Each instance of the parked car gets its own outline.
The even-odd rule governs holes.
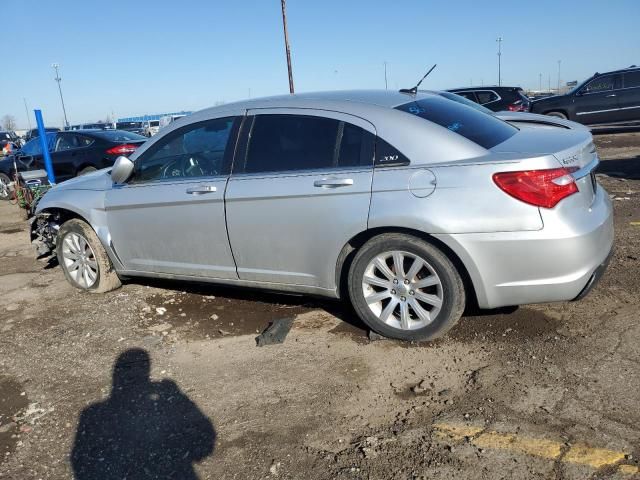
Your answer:
[[[72,125],[64,128],[65,131],[72,131],[92,129],[100,129],[98,130],[113,129],[113,123],[107,123],[100,122],[96,123],[92,123]]]
[[[626,69],[603,73],[597,73],[574,88],[566,94],[554,96],[534,101],[531,105],[531,112],[548,115],[571,120],[593,126],[599,125],[626,124],[640,122],[640,67],[633,66]]]
[[[159,129],[162,129],[166,127],[173,122],[187,115],[185,114],[175,114],[173,115],[166,115],[161,117],[159,121]]]
[[[159,126],[160,123],[159,120],[149,120],[151,121],[147,121],[143,122],[143,126],[144,134],[145,136],[150,137],[158,133],[160,127]]]
[[[454,93],[446,91],[421,91],[437,94],[443,97],[468,106],[484,113],[492,115],[517,127],[545,128],[586,129],[582,124],[564,119],[526,112],[503,111],[499,112],[495,112],[464,97]]]
[[[118,158],[112,169],[62,183],[48,192],[39,204],[31,235],[41,254],[56,254],[68,282],[83,291],[104,292],[120,286],[119,276],[143,276],[193,280],[349,299],[364,322],[377,333],[406,340],[425,340],[442,335],[458,321],[468,301],[483,308],[576,299],[587,293],[604,270],[613,245],[612,207],[607,193],[598,185],[593,172],[599,161],[588,130],[517,128],[494,117],[434,94],[379,91],[354,91],[291,95],[229,104],[195,113],[168,126],[130,156]]]
[[[118,156],[132,153],[148,139],[130,132],[114,130],[84,130],[75,132],[47,132],[47,141],[57,182],[61,182],[76,176],[83,175],[112,165]],[[40,139],[36,137],[28,142],[14,154],[19,171],[35,170],[44,168],[44,163]],[[8,157],[0,162],[0,199],[5,200],[9,198],[9,193],[5,187],[10,184],[14,174],[13,157]]]
[[[39,130],[36,128],[29,130],[26,134],[24,139],[26,143],[27,142],[34,138],[37,138],[39,135]],[[53,127],[46,127],[44,132],[59,132],[60,130],[59,128]]]
[[[135,133],[139,135],[144,135],[144,129],[141,121],[129,121],[125,122],[115,122],[115,128],[119,130],[129,131],[130,132]]]
[[[530,102],[528,98],[524,93],[523,89],[519,87],[491,86],[485,87],[474,87],[450,89],[448,91],[458,94],[495,112],[502,111],[528,111]]]

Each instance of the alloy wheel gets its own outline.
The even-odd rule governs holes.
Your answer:
[[[71,232],[63,238],[62,251],[64,266],[72,279],[82,288],[87,289],[92,287],[97,281],[99,272],[96,257],[93,250],[86,239],[77,233]]]
[[[404,330],[413,330],[421,328],[433,322],[443,306],[443,288],[441,280],[434,269],[427,261],[415,254],[404,251],[389,251],[377,255],[370,261],[365,270],[362,280],[362,288],[365,300],[372,313],[381,321],[392,327]]]

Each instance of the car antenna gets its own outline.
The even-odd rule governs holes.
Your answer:
[[[434,70],[437,65],[438,64],[434,64],[415,86],[409,89],[399,89],[400,93],[407,93],[413,95],[414,95],[418,92],[418,88],[426,77]]]

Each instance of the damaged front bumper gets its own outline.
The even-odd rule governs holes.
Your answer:
[[[31,242],[36,248],[37,258],[45,258],[56,254],[56,245],[58,233],[61,223],[60,213],[54,213],[42,212],[31,218],[30,233],[30,238]]]

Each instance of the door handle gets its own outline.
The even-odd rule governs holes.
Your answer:
[[[353,179],[347,178],[349,179],[341,179],[333,178],[335,179],[328,178],[314,181],[314,187],[335,188],[354,185]]]
[[[188,194],[192,194],[196,195],[216,192],[217,190],[218,189],[214,186],[206,185],[202,185],[198,186],[192,187],[187,188],[186,193]]]
[[[605,98],[615,97],[618,95],[614,94],[608,94],[610,95],[606,95]]]

